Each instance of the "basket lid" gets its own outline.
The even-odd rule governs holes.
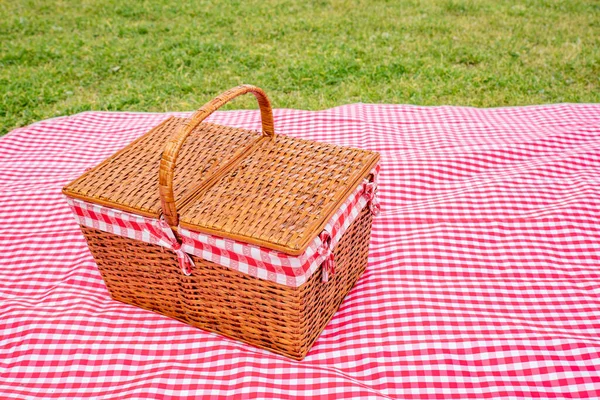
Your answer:
[[[186,118],[170,117],[147,133],[64,187],[62,192],[67,196],[149,217],[159,218],[162,212],[158,186],[158,177],[162,151],[171,136],[187,122]],[[211,176],[224,164],[234,157],[238,151],[245,148],[251,142],[260,138],[259,132],[232,128],[204,122],[193,130],[179,153],[179,160],[173,186],[176,198],[185,199],[193,189]]]
[[[63,191],[66,195],[87,201],[157,218],[162,215],[175,229],[179,226],[192,230],[256,245],[294,255],[301,254],[315,237],[321,232],[333,214],[369,173],[379,160],[379,155],[374,152],[273,134],[270,104],[261,90],[250,86],[242,86],[228,91],[203,107],[188,121],[180,118],[171,118],[67,186]],[[246,92],[253,92],[259,100],[263,125],[263,133],[202,122],[210,113],[233,97]]]
[[[259,142],[250,154],[229,171],[221,176],[212,186],[204,189],[180,208],[180,225],[185,228],[245,242],[295,255],[302,253],[309,244],[323,229],[330,218],[349,195],[370,172],[379,159],[378,153],[277,135],[272,140],[266,139]]]

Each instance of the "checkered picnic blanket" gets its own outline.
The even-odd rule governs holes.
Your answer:
[[[374,220],[369,266],[304,361],[293,361],[186,325],[169,318],[111,300],[60,187],[165,119],[168,114],[86,113],[44,121],[19,129],[0,139],[0,398],[131,398],[136,399],[204,396],[208,398],[311,398],[316,397],[376,399],[501,398],[599,398],[600,389],[600,105],[561,105],[489,109],[354,104],[317,112],[275,109],[277,133],[375,150],[382,154],[379,193],[383,212]],[[259,129],[257,111],[216,112],[210,120],[226,125]]]

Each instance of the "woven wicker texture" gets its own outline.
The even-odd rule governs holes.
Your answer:
[[[304,285],[294,288],[259,279],[198,258],[194,257],[195,266],[191,276],[186,276],[181,273],[177,258],[172,252],[160,247],[82,226],[82,230],[110,293],[114,299],[160,313],[175,318],[202,329],[215,332],[295,359],[304,358],[347,294],[364,271],[367,265],[372,215],[366,206],[335,247],[336,272],[326,284],[321,281],[321,270],[316,271]]]
[[[272,139],[274,136],[273,115],[270,102],[263,90],[251,85],[242,85],[233,88],[221,94],[202,106],[185,124],[175,131],[165,146],[161,159],[159,173],[159,189],[163,215],[167,223],[174,227],[178,226],[177,200],[186,203],[187,199],[182,200],[177,198],[174,189],[174,176],[179,153],[188,137],[198,125],[220,107],[236,97],[250,92],[256,97],[260,110],[261,115],[262,131],[264,138]],[[220,166],[220,170],[215,175],[215,179],[220,174],[230,169],[231,163],[244,157],[252,148],[254,143],[250,142],[248,146],[231,157],[231,149],[220,147],[230,160]],[[215,182],[208,179],[204,184],[208,185]],[[203,185],[196,190],[204,189]],[[204,162],[203,159],[197,162]]]
[[[187,122],[187,119],[172,117],[74,181],[64,188],[63,192],[69,196],[151,217],[159,217],[162,212],[157,180],[162,152],[171,135]],[[178,167],[174,179],[174,190],[177,197],[182,199],[186,197],[191,190],[211,176],[222,165],[230,160],[238,150],[244,148],[250,143],[260,137],[257,132],[205,123],[193,130],[180,151]]]
[[[301,254],[322,229],[339,206],[369,172],[379,159],[378,153],[274,135],[272,111],[269,100],[261,89],[248,85],[243,85],[225,92],[203,106],[188,120],[170,119],[66,187],[63,193],[83,200],[154,217],[162,216],[175,228],[179,223],[189,229],[249,243],[295,255]],[[213,111],[232,99],[246,93],[251,93],[257,98],[262,118],[262,135],[251,131],[220,126],[203,122]]]
[[[64,188],[62,192],[71,197],[156,218],[163,217],[176,230],[180,224],[190,229],[250,243],[296,255],[301,253],[319,233],[344,200],[370,172],[379,159],[378,153],[275,135],[271,106],[262,89],[245,85],[227,91],[202,107],[188,120],[171,118]],[[81,226],[82,230],[112,297],[186,322],[296,359],[303,358],[366,267],[372,217],[369,208],[365,207],[334,249],[336,272],[326,284],[321,281],[321,271],[317,270],[305,284],[295,288],[256,278],[197,257],[190,276],[183,275],[176,254],[162,247]],[[262,121],[262,133],[205,123],[204,119],[229,100],[244,93],[252,93],[258,99]]]
[[[376,153],[282,136],[276,136],[275,140],[261,141],[250,155],[211,187],[201,193],[188,205],[180,209],[180,225],[190,229],[228,237],[293,254],[300,254],[322,229],[331,216],[370,170],[377,160]]]

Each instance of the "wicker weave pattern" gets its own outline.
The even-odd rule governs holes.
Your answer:
[[[171,118],[63,189],[67,196],[153,218],[163,217],[176,234],[180,224],[187,229],[272,249],[294,256],[302,254],[346,199],[368,175],[379,159],[378,153],[275,135],[271,105],[261,89],[246,84],[225,92],[199,109],[189,120]],[[197,257],[190,276],[182,273],[175,253],[160,246],[81,226],[101,273],[113,298],[167,315],[204,329],[222,334],[297,359],[303,358],[367,265],[368,249],[372,216],[370,207],[364,207],[323,264],[327,275],[332,272],[334,256],[336,273],[326,282],[322,282],[320,269],[312,274],[306,283],[292,287],[254,277]],[[262,122],[262,134],[203,122],[211,113],[230,100],[244,93],[251,93],[258,99]],[[171,248],[181,256],[181,247],[178,241]]]
[[[181,227],[231,238],[296,255],[302,253],[317,234],[321,232],[330,217],[370,170],[377,160],[376,154],[366,151],[282,136],[278,136],[273,140],[264,141],[232,171],[225,175],[214,185],[195,197],[189,206],[181,209]]]
[[[202,107],[188,120],[171,118],[118,153],[67,186],[63,191],[66,195],[99,204],[156,218],[162,216],[176,230],[179,223],[185,228],[256,245],[294,255],[300,255],[321,231],[338,207],[377,163],[380,155],[373,152],[282,136],[274,134],[271,105],[263,91],[253,86],[244,85],[224,93]],[[256,96],[260,107],[263,127],[262,135],[252,131],[225,127],[203,122],[213,111],[233,98],[249,92]]]
[[[155,218],[160,217],[161,209],[157,180],[162,151],[171,135],[187,122],[186,118],[171,117],[161,124],[67,186],[64,190],[65,195]],[[246,147],[250,143],[261,136],[254,131],[232,128],[209,123],[204,123],[194,129],[184,144],[179,155],[179,161],[173,184],[176,198],[185,199],[195,186],[199,185],[233,157],[235,152]]]
[[[176,197],[174,190],[174,176],[180,150],[189,136],[196,128],[202,122],[216,110],[234,98],[246,93],[252,93],[256,98],[260,107],[263,136],[270,139],[275,138],[273,116],[270,102],[262,89],[251,85],[241,85],[223,93],[204,105],[183,125],[173,134],[165,146],[161,158],[158,180],[163,215],[168,224],[174,227],[178,225],[178,216],[176,200],[181,200]],[[229,161],[220,165],[221,169],[229,168],[229,163],[241,158],[252,148],[254,143],[252,142],[239,152],[222,146],[221,150],[229,155]],[[201,164],[206,160],[200,160]]]
[[[336,274],[326,283],[321,282],[321,273],[317,270],[304,285],[294,288],[255,278],[213,263],[194,257],[195,266],[191,277],[181,274],[176,256],[164,248],[86,227],[81,227],[89,246],[112,297],[117,300],[142,307],[180,320],[200,328],[218,333],[296,359],[304,358],[349,291],[366,268],[372,215],[366,206],[334,249],[336,256]]]

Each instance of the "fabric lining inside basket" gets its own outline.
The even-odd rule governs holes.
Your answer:
[[[334,273],[333,249],[347,229],[365,206],[371,207],[373,212],[378,212],[378,205],[376,197],[376,188],[379,164],[371,171],[372,181],[365,179],[346,200],[329,221],[322,233],[312,241],[305,252],[297,256],[291,255],[250,244],[197,232],[179,227],[178,232],[181,239],[181,245],[175,238],[168,224],[162,220],[150,218],[67,197],[68,202],[77,221],[81,225],[153,244],[158,244],[176,252],[179,258],[184,273],[188,274],[193,273],[193,263],[187,254],[192,254],[207,260],[261,279],[293,287],[298,287],[305,283],[321,264],[326,263],[323,273],[323,280],[327,281],[329,274]]]

